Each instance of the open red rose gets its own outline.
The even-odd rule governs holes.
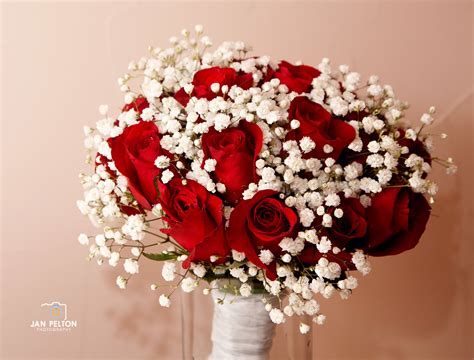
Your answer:
[[[219,132],[212,128],[202,138],[202,147],[204,154],[204,161],[208,159],[215,159],[217,162],[215,170],[213,173],[215,180],[224,184],[226,188],[225,198],[231,203],[235,203],[242,198],[242,193],[248,186],[252,182],[257,182],[257,177],[255,163],[262,146],[263,140],[263,135],[259,126],[255,124],[244,121],[240,121],[240,123],[235,127],[225,129]]]
[[[225,239],[222,206],[222,200],[211,194],[200,184],[192,180],[187,180],[187,184],[183,185],[181,179],[175,178],[165,185],[159,182],[160,196],[160,203],[166,215],[164,220],[168,223],[169,228],[160,230],[169,235],[174,239],[184,248],[190,252],[188,258],[184,264],[185,267],[189,266],[191,261],[209,261],[211,256],[217,256],[224,258],[228,255],[229,249]]]
[[[339,119],[331,118],[331,114],[320,105],[313,102],[305,96],[300,96],[293,99],[288,110],[288,118],[290,121],[295,119],[300,121],[300,127],[294,130],[290,130],[286,136],[286,140],[294,140],[298,141],[305,137],[311,138],[316,143],[316,148],[308,153],[303,155],[304,158],[317,158],[321,159],[330,157],[337,160],[344,149],[355,139],[356,133],[353,127],[347,123]],[[329,153],[325,153],[323,149],[326,144],[330,145],[334,149]]]
[[[229,222],[229,227],[227,232],[229,244],[232,249],[243,252],[249,261],[266,271],[266,276],[272,280],[276,279],[275,264],[273,261],[269,266],[265,264],[260,260],[259,255],[261,250],[270,250],[276,257],[281,253],[280,242],[284,237],[292,237],[297,230],[298,217],[294,211],[283,203],[278,197],[278,192],[271,190],[264,190],[256,193],[252,199],[241,201],[232,212]]]
[[[364,248],[365,252],[373,256],[394,255],[408,250],[416,246],[426,227],[427,222],[429,218],[431,208],[424,196],[409,189],[397,187],[399,188],[387,188],[373,197],[371,205],[367,210],[368,236],[365,241]]]
[[[325,232],[333,245],[343,249],[349,246],[357,240],[364,238],[367,232],[366,210],[357,198],[347,198],[342,200],[339,207],[343,212],[342,219],[334,218],[334,220],[331,227],[326,228]]]
[[[303,93],[309,91],[311,86],[312,80],[320,75],[320,71],[310,66],[304,65],[293,65],[285,61],[281,61],[279,67],[274,76],[280,80],[280,82],[288,87],[290,91],[294,91],[298,93]]]
[[[159,131],[156,125],[152,122],[145,122],[141,121],[136,124],[128,127],[117,137],[109,139],[109,144],[111,148],[112,159],[114,160],[116,168],[128,179],[128,186],[131,192],[139,204],[145,209],[150,210],[157,201],[156,181],[161,172],[154,164],[157,157],[161,155],[169,156],[168,152],[161,148]]]
[[[252,86],[253,82],[252,74],[248,73],[237,73],[234,69],[230,68],[212,67],[213,68],[204,69],[197,72],[195,74],[192,81],[193,89],[191,95],[200,98],[205,98],[208,100],[212,100],[217,96],[222,94],[222,92],[214,93],[211,89],[211,85],[214,83],[218,83],[221,87],[226,84],[230,89],[234,84],[246,90]],[[183,89],[182,87],[175,95],[175,99],[185,107],[191,97]]]

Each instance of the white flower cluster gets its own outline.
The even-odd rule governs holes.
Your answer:
[[[432,139],[421,131],[434,121],[434,107],[422,116],[420,126],[416,128],[403,127],[401,121],[408,105],[396,98],[392,88],[381,84],[375,75],[364,84],[360,74],[343,65],[336,69],[332,68],[328,59],[323,59],[317,68],[319,75],[310,80],[308,90],[296,92],[278,78],[267,76],[278,70],[278,65],[267,56],[251,57],[247,55],[250,48],[241,42],[225,42],[214,51],[209,50],[213,42],[202,34],[202,26],[195,26],[196,38],[184,29],[182,39],[170,38],[171,47],[163,49],[150,47],[150,56],[129,64],[129,72],[118,80],[126,105],[116,119],[108,115],[108,106],[102,105],[99,110],[103,118],[97,122],[95,129],[85,127],[85,146],[89,151],[88,162],[96,164],[93,175],[81,175],[85,198],[77,203],[81,212],[89,217],[94,224],[105,227],[103,233],[96,236],[94,245],[89,244],[91,237],[81,234],[78,242],[91,248],[89,258],[96,258],[100,265],[106,258],[111,266],[116,266],[121,258],[128,277],[117,277],[117,286],[125,288],[130,276],[139,272],[139,261],[142,255],[149,257],[148,247],[166,243],[167,248],[159,253],[158,260],[167,260],[163,265],[162,276],[165,281],[174,281],[178,275],[180,288],[187,293],[196,289],[200,281],[226,276],[240,282],[236,290],[243,296],[249,296],[257,282],[270,294],[286,299],[280,308],[265,304],[273,323],[283,323],[286,316],[308,314],[316,324],[322,324],[326,318],[319,311],[319,305],[313,297],[317,294],[329,299],[336,292],[345,300],[357,286],[359,281],[348,271],[353,268],[365,276],[371,268],[366,255],[359,249],[338,248],[328,233],[345,215],[342,204],[348,199],[357,198],[364,208],[369,208],[373,197],[389,186],[402,186],[433,198],[437,191],[437,185],[427,178],[433,160],[429,155]],[[160,146],[171,156],[159,154],[152,162],[160,172],[159,181],[165,185],[179,175],[184,183],[193,179],[214,195],[227,194],[226,184],[216,181],[214,174],[219,163],[216,159],[206,158],[201,140],[211,129],[220,132],[236,127],[242,122],[256,124],[262,132],[263,143],[255,162],[255,170],[259,180],[249,184],[242,194],[243,200],[250,200],[260,191],[270,189],[277,192],[282,202],[297,214],[299,225],[295,237],[285,236],[278,244],[280,250],[258,249],[257,256],[264,265],[275,264],[277,277],[273,280],[266,278],[264,271],[246,259],[245,254],[234,250],[225,262],[216,264],[217,257],[207,262],[190,263],[185,275],[176,263],[188,260],[188,252],[168,236],[161,235],[153,227],[164,214],[160,204],[153,204],[153,210],[147,213],[132,195],[127,179],[116,169],[109,141],[140,122],[151,122],[157,125],[160,136]],[[330,141],[333,134],[316,141],[306,129],[308,125],[290,115],[290,109],[297,96],[306,98],[336,119],[342,119],[354,135],[345,147],[343,159],[337,142]],[[250,75],[251,84],[245,87],[215,83],[206,85],[210,98],[195,94],[193,78],[198,71],[212,67],[230,68],[243,75]],[[312,265],[303,265],[299,258],[308,247],[314,248],[319,255]],[[234,206],[226,203],[223,209],[225,220],[230,218]],[[146,233],[159,237],[158,243],[144,244]],[[133,91],[130,84],[134,78],[141,78],[140,91]],[[170,307],[170,295],[159,296],[159,304]],[[453,160],[445,162],[450,173],[455,171]],[[146,108],[138,109],[135,105],[140,100],[146,100]],[[184,105],[175,95],[179,92],[188,99]],[[304,333],[310,330],[308,324],[301,324],[300,330]],[[299,138],[291,135],[300,131],[304,134]],[[344,251],[350,255],[346,260],[341,255]]]

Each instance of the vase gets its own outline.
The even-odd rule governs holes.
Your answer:
[[[271,359],[280,360],[312,360],[312,333],[301,334],[299,330],[300,321],[311,325],[311,318],[295,316],[287,319],[285,324],[277,325],[273,324],[265,307],[267,303],[278,306],[278,302],[285,297],[277,298],[259,289],[254,287],[251,295],[247,297],[236,295],[235,291],[219,287],[213,289],[210,297],[205,297],[200,294],[183,294],[181,304],[183,344],[182,358],[186,360],[240,360],[244,359],[255,360]]]

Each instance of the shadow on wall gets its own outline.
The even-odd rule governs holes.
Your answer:
[[[359,289],[366,291],[366,301],[370,301],[372,310],[364,321],[363,333],[356,335],[361,354],[359,358],[376,358],[413,359],[413,346],[420,356],[427,357],[428,352],[435,357],[436,351],[427,347],[434,339],[438,339],[439,347],[452,349],[452,358],[461,358],[471,350],[464,348],[461,340],[457,343],[451,341],[471,333],[472,300],[470,293],[464,289],[472,283],[472,272],[468,265],[472,256],[472,244],[468,241],[473,238],[472,230],[458,225],[473,219],[472,208],[473,190],[468,184],[472,184],[472,154],[465,150],[470,148],[472,129],[466,129],[462,124],[468,124],[473,120],[468,118],[473,96],[468,94],[445,118],[434,130],[449,133],[449,141],[436,140],[434,153],[443,158],[451,155],[459,167],[459,171],[454,177],[446,178],[445,168],[435,163],[432,179],[441,185],[439,194],[434,205],[428,227],[417,248],[398,257],[372,260],[374,270],[371,274],[370,289]],[[403,268],[403,278],[399,278],[397,272],[386,268],[395,264]],[[354,296],[360,310],[365,309],[367,315],[367,310],[356,292]],[[411,347],[410,355],[404,353]]]
[[[141,352],[150,354],[145,358],[154,359],[165,359],[162,354],[168,354],[170,360],[181,358],[181,334],[180,295],[178,289],[172,299],[172,306],[168,309],[160,306],[158,300],[159,294],[169,292],[169,287],[155,291],[150,290],[150,284],[155,283],[165,283],[161,278],[161,265],[154,261],[145,259],[140,264],[140,273],[131,278],[126,290],[118,290],[115,284],[116,276],[121,272],[116,269],[109,269],[104,272],[104,282],[106,286],[113,287],[119,291],[126,291],[127,305],[120,308],[112,301],[105,311],[106,316],[114,325],[116,329],[114,336],[122,341],[132,342],[138,347],[146,351]]]
[[[468,292],[460,290],[470,283],[471,271],[467,266],[469,253],[464,250],[465,241],[471,238],[465,229],[459,226],[466,208],[472,210],[473,190],[466,185],[471,182],[468,163],[472,162],[470,153],[465,151],[470,147],[470,133],[461,125],[470,123],[470,119],[462,119],[468,115],[472,100],[472,94],[463,99],[450,113],[445,116],[446,120],[433,129],[448,133],[450,141],[439,140],[435,142],[434,153],[441,157],[452,156],[459,167],[459,171],[454,177],[446,178],[444,167],[434,163],[435,169],[431,177],[441,185],[441,189],[432,210],[432,216],[428,224],[428,228],[420,243],[420,248],[416,255],[416,259],[411,264],[412,269],[410,277],[405,279],[403,285],[407,293],[406,304],[412,302],[418,306],[407,307],[406,312],[406,318],[413,319],[408,326],[400,330],[406,337],[423,339],[435,336],[445,331],[450,319],[455,318],[452,313],[457,305],[453,301],[464,293],[463,301],[467,300]],[[462,314],[468,314],[469,308],[462,308]],[[438,314],[438,316],[424,316],[424,314]],[[466,261],[460,261],[464,256]],[[466,303],[459,305],[465,307]]]

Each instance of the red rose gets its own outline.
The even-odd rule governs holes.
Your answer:
[[[347,198],[342,200],[339,207],[343,212],[342,218],[334,218],[334,220],[331,227],[326,229],[326,233],[332,244],[342,249],[352,245],[357,240],[359,240],[365,237],[367,232],[366,210],[357,198]]]
[[[371,206],[367,208],[368,236],[364,245],[364,250],[370,255],[375,256],[394,255],[410,249],[416,246],[426,227],[427,222],[429,218],[431,208],[424,196],[408,189],[399,187],[397,188],[387,188],[372,198]]]
[[[300,123],[300,127],[294,130],[290,130],[286,136],[286,140],[294,140],[298,141],[305,137],[311,138],[316,143],[316,148],[308,153],[304,154],[303,158],[318,158],[320,159],[330,157],[337,160],[343,150],[355,139],[356,133],[353,127],[347,123],[339,119],[331,118],[331,114],[324,109],[321,105],[313,102],[304,96],[300,96],[293,99],[288,110],[288,120],[298,119]],[[331,153],[326,153],[322,150],[326,144],[330,145],[333,149]]]
[[[181,179],[175,178],[165,185],[159,182],[160,196],[160,203],[166,215],[165,220],[169,225],[168,229],[160,230],[173,238],[183,247],[191,253],[183,266],[187,267],[191,261],[209,261],[211,256],[227,257],[229,251],[228,246],[225,240],[222,207],[222,200],[211,194],[200,184],[192,180],[187,180],[187,184],[183,185]]]
[[[229,222],[229,227],[227,232],[229,244],[231,248],[244,253],[248,260],[257,266],[266,270],[266,276],[272,280],[276,279],[275,262],[273,262],[269,265],[265,265],[259,258],[259,254],[261,250],[269,250],[276,256],[281,253],[280,242],[284,237],[292,237],[297,229],[298,218],[295,212],[284,204],[278,197],[278,193],[272,190],[263,190],[254,195],[253,199],[241,201],[232,212]]]
[[[128,179],[128,186],[131,192],[139,204],[145,209],[150,210],[153,204],[157,203],[156,179],[162,171],[154,165],[156,158],[161,155],[169,155],[166,151],[161,148],[160,141],[159,131],[156,125],[152,122],[141,122],[128,127],[118,137],[108,139],[111,148],[112,158],[114,160],[116,168]]]
[[[290,91],[294,91],[298,93],[303,93],[309,91],[311,86],[312,80],[320,75],[320,71],[312,67],[305,65],[300,65],[296,66],[289,63],[283,60],[279,65],[278,69],[275,73],[275,77],[279,79],[281,83],[287,86]]]
[[[242,193],[248,186],[252,182],[257,182],[257,177],[255,163],[257,157],[261,149],[263,141],[263,135],[261,130],[258,125],[241,120],[237,127],[229,128],[219,132],[212,128],[202,138],[202,147],[204,154],[204,161],[207,159],[215,159],[217,162],[214,174],[215,180],[222,183],[226,186],[225,198],[231,203],[235,203],[242,198]]]
[[[211,89],[211,85],[214,83],[218,83],[221,87],[226,84],[230,89],[234,84],[246,90],[252,86],[253,82],[252,74],[248,73],[237,73],[234,69],[230,68],[212,67],[213,68],[204,69],[197,72],[195,74],[192,81],[193,89],[191,95],[200,98],[206,98],[207,100],[211,100],[218,96],[222,96],[222,92],[214,93]],[[175,95],[175,99],[185,107],[191,97],[183,89],[182,87]]]

